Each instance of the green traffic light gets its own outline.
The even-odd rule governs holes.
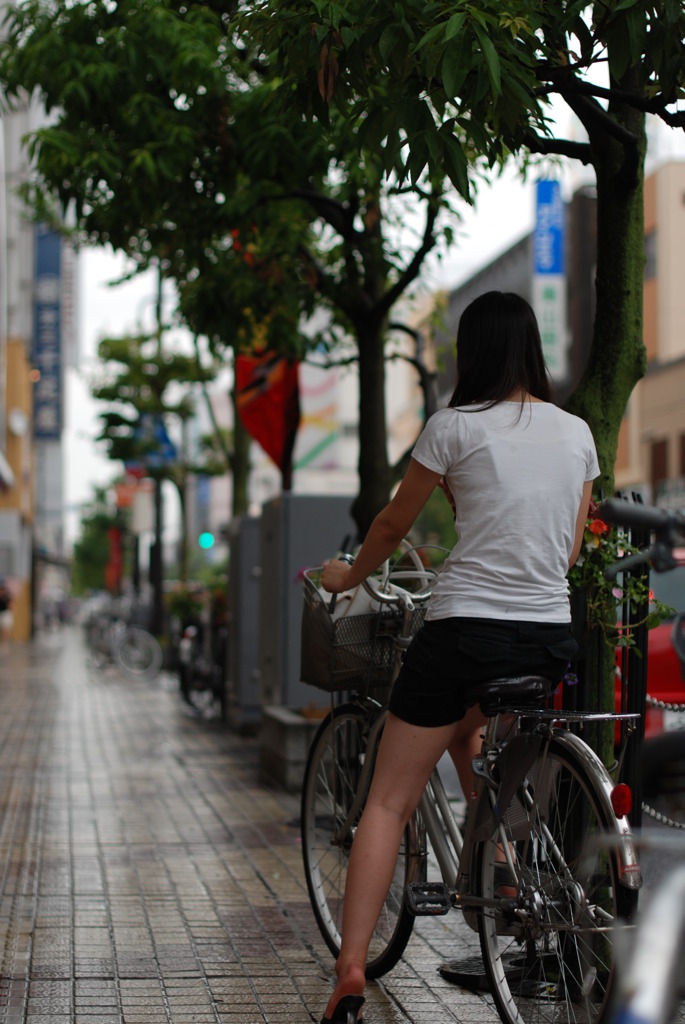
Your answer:
[[[206,531],[201,533],[198,539],[198,543],[200,547],[205,550],[211,549],[214,545],[215,541],[213,534],[210,532]]]

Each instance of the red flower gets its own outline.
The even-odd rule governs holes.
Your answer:
[[[591,498],[588,513],[588,528],[595,536],[600,536],[609,532],[609,527],[599,516],[600,506]]]

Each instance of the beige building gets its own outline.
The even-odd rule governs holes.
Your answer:
[[[76,256],[55,232],[33,223],[16,191],[30,176],[29,156],[22,138],[44,123],[45,115],[36,103],[28,103],[0,111],[0,573],[14,597],[13,641],[26,641],[31,634],[42,593],[58,581],[66,580],[64,473],[62,434],[64,423],[63,370],[76,359]],[[0,15],[8,1],[0,0]]]
[[[671,162],[657,169],[645,181],[645,233],[644,338],[648,359],[648,371],[632,394],[621,432],[616,468],[616,485],[620,488],[639,491],[646,500],[685,509],[685,284],[683,280],[683,260],[685,256],[685,162]]]
[[[15,640],[27,640],[31,630],[31,588],[33,533],[35,513],[35,448],[32,429],[34,388],[30,355],[32,334],[31,312],[33,297],[33,227],[23,210],[14,190],[27,178],[28,164],[20,142],[22,135],[29,127],[29,111],[23,109],[16,113],[4,111],[0,119],[0,451],[5,457],[7,470],[0,480],[0,572],[13,596],[14,626],[12,635]]]

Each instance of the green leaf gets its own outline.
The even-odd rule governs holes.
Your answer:
[[[415,52],[436,41],[443,38],[445,31],[445,26],[443,22],[434,26],[426,32],[418,42],[414,48]]]
[[[448,98],[452,100],[456,99],[463,83],[472,66],[472,42],[468,33],[463,33],[455,41],[451,42],[444,55],[441,65],[441,76],[443,87]]]
[[[143,149],[137,149],[132,152],[131,171],[134,173],[142,171],[152,180],[157,180],[157,166],[149,150]]]
[[[398,43],[402,35],[401,29],[397,25],[391,24],[384,29],[379,40],[379,50],[383,58],[386,63],[390,61],[394,50]]]
[[[343,26],[341,29],[341,34],[344,45],[346,49],[350,49],[357,41],[358,35],[356,31],[348,26]]]
[[[407,163],[407,168],[410,178],[413,183],[417,182],[428,162],[427,149],[425,144],[425,140],[414,139],[412,146],[410,148],[410,154]]]
[[[454,13],[449,20],[445,32],[445,40],[448,41],[456,36],[461,30],[467,17],[465,12]]]
[[[494,96],[497,97],[501,94],[501,74],[499,57],[488,35],[478,25],[474,25],[474,29],[486,61],[489,76]]]
[[[460,144],[451,134],[441,132],[443,144],[444,165],[447,175],[454,186],[463,197],[470,200],[470,189],[468,177],[468,163],[464,152]]]

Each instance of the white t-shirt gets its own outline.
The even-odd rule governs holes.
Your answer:
[[[427,614],[428,620],[456,616],[566,623],[570,615],[566,574],[574,539],[576,519],[584,483],[600,475],[594,441],[586,422],[548,403],[504,402],[487,409],[480,406],[442,409],[430,418],[411,455],[419,462],[445,477],[456,502],[455,528],[458,538],[433,591]]]

